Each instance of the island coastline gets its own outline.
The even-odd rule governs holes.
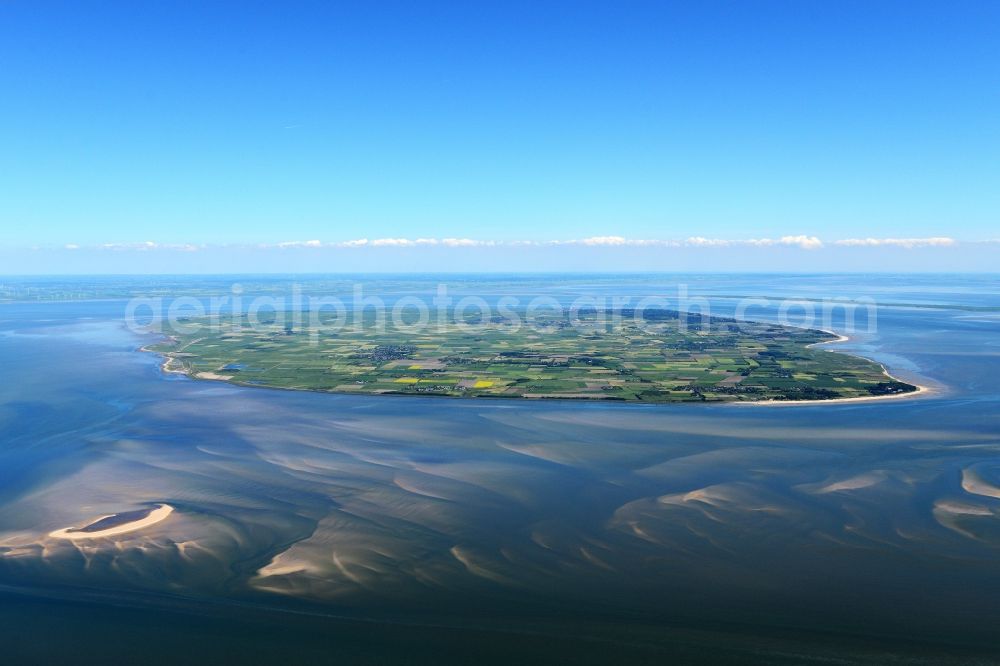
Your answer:
[[[192,380],[219,382],[238,387],[342,395],[410,398],[414,397],[456,399],[501,400],[541,402],[563,401],[577,403],[619,403],[633,406],[674,404],[685,405],[777,406],[789,406],[828,405],[850,403],[868,403],[877,401],[926,398],[940,393],[937,389],[911,381],[905,381],[892,375],[883,363],[879,363],[886,378],[913,386],[916,390],[883,395],[797,400],[734,400],[645,402],[618,400],[611,398],[557,397],[505,396],[455,396],[435,394],[426,394],[415,396],[402,393],[383,393],[379,394],[357,393],[327,389],[287,387],[241,382],[232,377],[212,373],[196,372],[169,367],[175,359],[166,352],[150,349],[150,345],[144,345],[138,351],[159,355],[163,359],[159,366],[162,373],[182,376]],[[850,338],[825,329],[814,329],[836,335],[836,339],[811,343],[808,347],[844,342]],[[855,354],[839,350],[835,352],[863,358]]]

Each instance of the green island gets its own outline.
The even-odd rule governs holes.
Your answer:
[[[250,322],[247,318],[211,317],[183,320],[168,340],[144,348],[165,356],[164,369],[200,379],[222,380],[242,385],[361,394],[393,394],[507,398],[611,400],[644,402],[803,401],[896,396],[916,391],[918,387],[891,378],[881,364],[814,346],[838,338],[827,332],[662,310],[646,311],[638,321],[631,311],[594,311],[538,317],[525,324],[523,312],[512,318],[472,316],[460,320],[432,311],[426,326],[405,318],[395,324],[361,315],[359,323],[335,328],[326,323],[303,324],[282,313]]]

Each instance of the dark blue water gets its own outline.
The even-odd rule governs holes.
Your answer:
[[[1000,644],[1000,312],[1000,284],[995,276],[864,277],[687,276],[692,294],[870,298],[910,306],[878,308],[876,325],[840,348],[880,360],[895,374],[933,389],[917,399],[802,406],[648,406],[344,396],[242,388],[163,375],[156,357],[136,350],[150,341],[122,325],[122,300],[0,304],[0,604],[4,641],[22,661],[64,659],[83,642],[92,661],[242,658],[246,661],[386,661],[605,662],[617,656],[634,662],[783,663],[836,659],[849,663],[990,661]],[[105,515],[165,502],[177,509],[169,519],[147,529],[93,542],[53,539],[48,532]],[[669,290],[678,278],[601,276],[546,287],[545,277],[519,286],[521,293],[641,293]],[[731,313],[735,300],[712,298],[713,313]],[[479,286],[492,296],[510,283]],[[777,316],[772,306],[755,312],[758,319]]]

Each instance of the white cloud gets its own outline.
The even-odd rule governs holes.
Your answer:
[[[952,246],[957,243],[954,239],[946,237],[929,237],[927,238],[854,238],[835,241],[835,245],[851,247],[880,247],[884,246],[899,247],[909,249],[920,247],[943,247]]]
[[[722,247],[731,245],[733,241],[722,239],[717,239],[701,237],[689,237],[684,242],[685,245],[692,247]]]
[[[276,247],[283,248],[298,248],[303,247],[316,248],[324,246],[320,240],[308,240],[306,241],[287,241],[278,243]]]
[[[152,241],[121,243],[107,243],[89,248],[122,251],[145,251],[160,250],[192,252],[208,248],[241,247],[255,247],[261,249],[322,248],[407,248],[430,247],[456,248],[495,247],[548,247],[571,246],[597,248],[645,247],[654,248],[769,248],[786,247],[807,250],[814,250],[824,247],[824,241],[815,236],[801,234],[769,238],[736,239],[693,236],[682,239],[636,239],[615,235],[594,236],[575,239],[532,240],[520,239],[498,240],[449,237],[440,238],[428,237],[407,238],[403,237],[365,238],[329,242],[319,240],[289,241],[251,245],[229,245],[164,244]],[[925,238],[851,238],[831,241],[832,245],[843,247],[897,247],[909,249],[923,247],[945,247],[957,245],[958,241],[948,237],[929,237]],[[81,249],[80,245],[70,243],[63,246],[67,250]],[[998,243],[998,240],[966,241],[976,243]]]
[[[124,243],[106,243],[100,246],[101,249],[120,251],[124,250],[143,251],[155,249],[159,247],[159,245],[152,241],[144,241],[146,242]]]
[[[531,244],[554,245],[580,245],[594,247],[637,246],[676,246],[680,245],[679,241],[663,239],[630,239],[619,236],[596,236],[580,239],[544,241],[540,243],[533,241],[510,241],[506,244]]]
[[[783,245],[797,246],[803,249],[816,249],[822,247],[823,243],[820,239],[814,236],[799,235],[797,236],[784,236],[779,239],[779,243]]]
[[[404,238],[382,238],[378,239],[374,239],[371,243],[373,247],[407,247],[416,245],[416,241]]]
[[[436,238],[422,237],[417,239],[399,238],[381,238],[370,241],[370,245],[377,247],[403,247],[426,246],[467,247],[492,246],[500,243],[490,240],[480,240],[465,238]],[[363,243],[356,243],[359,245],[368,244],[367,241]]]
[[[496,244],[495,241],[484,241],[465,238],[445,238],[441,240],[441,244],[450,247],[471,247],[492,246]]]
[[[784,246],[793,246],[805,249],[816,249],[823,246],[823,242],[815,236],[798,235],[796,236],[786,236],[776,239],[767,238],[745,239],[738,240],[698,237],[687,238],[684,244],[691,247],[726,247],[744,245],[759,247]]]
[[[618,236],[598,236],[583,239],[578,241],[580,244],[590,246],[619,246],[628,244],[628,241],[624,237]]]
[[[95,249],[117,251],[144,251],[163,250],[172,251],[195,252],[200,250],[207,246],[190,243],[177,243],[173,244],[169,243],[165,244],[152,241],[146,241],[142,242],[105,243],[97,246]],[[81,246],[74,244],[68,244],[63,247],[69,250],[74,250],[81,249]],[[88,246],[91,248],[95,246]]]

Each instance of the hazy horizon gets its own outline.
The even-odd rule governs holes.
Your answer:
[[[957,244],[938,246],[882,247],[825,245],[808,249],[795,246],[749,246],[741,244],[707,246],[631,245],[610,246],[562,245],[464,247],[429,245],[398,247],[260,247],[179,249],[167,247],[122,250],[106,248],[0,250],[0,275],[189,274],[268,273],[349,273],[506,272],[510,273],[553,272],[684,272],[688,273],[797,272],[877,273],[886,272],[995,272],[1000,243]]]

